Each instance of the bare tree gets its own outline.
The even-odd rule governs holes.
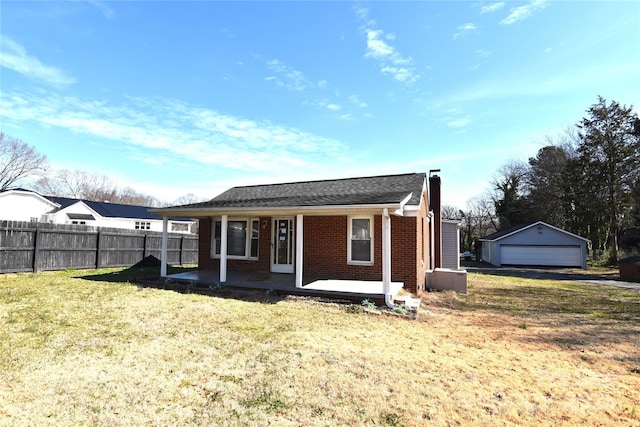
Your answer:
[[[474,244],[478,239],[483,237],[496,231],[498,227],[498,220],[495,214],[495,209],[494,204],[490,196],[487,194],[483,197],[474,197],[467,202],[467,210],[459,213],[462,218],[461,237],[463,249],[471,251]]]
[[[36,189],[43,194],[98,201],[113,201],[117,193],[117,186],[105,175],[98,175],[79,170],[72,170],[64,169],[59,171],[54,175],[40,179],[36,184]]]
[[[40,176],[45,171],[46,163],[46,156],[37,152],[35,148],[20,140],[9,136],[4,133],[0,132],[0,191],[5,190],[13,186],[25,178]]]
[[[118,203],[132,205],[137,205],[151,207],[159,207],[163,204],[155,197],[138,192],[130,187],[125,187],[118,190],[116,195],[114,199]]]
[[[196,203],[206,201],[206,200],[198,197],[192,193],[188,193],[188,194],[183,195],[174,200],[173,204],[176,205],[184,205]]]
[[[461,211],[457,207],[449,205],[443,205],[442,210],[442,219],[453,220],[457,220],[461,219]]]
[[[68,197],[96,201],[107,201],[112,203],[116,203],[154,207],[160,206],[161,202],[157,199],[151,196],[140,193],[129,187],[119,188],[110,178],[105,175],[92,174],[85,171],[64,169],[59,171],[53,176],[40,179],[36,184],[36,190],[43,194],[55,196]]]

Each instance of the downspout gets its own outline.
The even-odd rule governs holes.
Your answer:
[[[382,260],[383,264],[382,267],[383,291],[385,295],[385,303],[390,308],[394,308],[395,306],[391,291],[391,220],[389,214],[388,208],[383,209],[383,219],[382,223],[383,233],[382,240],[383,244],[382,251]]]
[[[432,209],[428,214],[428,219],[430,226],[430,256],[429,269],[432,270],[434,269],[434,252],[435,248],[434,235],[434,213]]]

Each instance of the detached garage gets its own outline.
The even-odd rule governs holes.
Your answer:
[[[589,241],[581,237],[540,221],[534,223],[500,231],[480,239],[482,252],[481,257],[482,261],[487,262],[495,266],[510,265],[568,267],[578,267],[586,269],[587,248]]]

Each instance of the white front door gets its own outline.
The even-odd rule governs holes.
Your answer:
[[[294,235],[294,220],[291,216],[286,218],[274,218],[273,225],[271,267],[271,271],[277,273],[294,273],[294,267],[295,242]]]

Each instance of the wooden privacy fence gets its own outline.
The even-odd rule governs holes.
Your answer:
[[[19,272],[33,272],[54,270],[133,266],[150,256],[161,259],[162,233],[138,230],[131,230],[85,226],[11,221],[0,221],[0,273]],[[167,245],[167,264],[196,264],[198,260],[198,236],[183,234],[169,233]]]

